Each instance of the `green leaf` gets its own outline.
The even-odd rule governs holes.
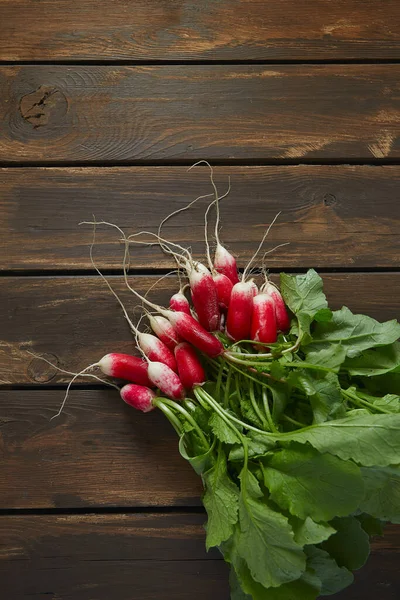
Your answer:
[[[380,535],[378,536],[383,536],[383,530],[384,522],[380,519],[373,517],[370,515],[365,513],[361,513],[356,515],[357,520],[359,521],[363,529],[370,537]]]
[[[397,342],[390,345],[376,348],[365,351],[362,355],[354,358],[348,358],[343,365],[343,369],[347,371],[353,376],[360,375],[369,377],[376,376],[392,372],[400,372],[400,343]]]
[[[395,523],[400,523],[400,466],[362,468],[361,471],[365,485],[365,495],[364,499],[360,505],[361,510],[377,518]]]
[[[354,579],[353,575],[349,570],[344,567],[339,567],[335,561],[329,554],[329,553],[313,546],[309,546],[304,550],[309,558],[308,564],[315,572],[321,581],[322,585],[321,594],[322,596],[334,594],[351,585]]]
[[[275,440],[251,431],[246,436],[248,447],[248,455],[250,459],[256,456],[261,456],[276,446]],[[229,461],[244,461],[244,452],[243,445],[241,444],[232,448],[229,454]]]
[[[184,434],[180,437],[179,446],[179,451],[182,457],[188,461],[191,465],[197,474],[200,475],[211,467],[214,461],[214,446],[211,446],[207,452],[203,454],[194,456],[190,456],[187,449],[189,447],[188,434]]]
[[[284,449],[276,452],[271,459],[263,461],[264,480],[274,502],[294,515],[302,519],[309,517],[316,521],[328,521],[337,516],[344,516],[356,510],[364,495],[364,488],[360,470],[354,463],[342,460],[329,454],[321,454],[312,448],[299,445],[293,445],[288,449]]]
[[[328,322],[332,319],[333,315],[333,312],[328,308],[322,308],[316,312],[314,316],[314,320],[318,322]]]
[[[295,537],[294,538],[297,543],[302,546],[313,544],[319,544],[327,539],[337,531],[330,525],[324,522],[317,523],[308,516],[304,521],[296,517],[291,517],[290,522],[293,528]]]
[[[374,407],[381,408],[388,411],[395,413],[400,413],[400,396],[393,394],[388,394],[381,398],[376,398],[373,402]]]
[[[241,586],[235,571],[233,567],[230,570],[229,580],[231,591],[231,597],[230,595],[231,600],[252,600],[252,597],[244,592]]]
[[[239,505],[239,518],[240,532],[235,543],[237,555],[246,562],[253,579],[265,587],[277,587],[284,583],[298,579],[305,570],[306,559],[301,547],[295,543],[293,531],[287,519],[280,513],[272,509],[262,497],[262,493],[254,476],[247,469],[243,469],[241,476],[241,491]]]
[[[309,443],[320,452],[333,454],[345,460],[351,459],[364,466],[387,466],[398,462],[400,454],[400,415],[386,414],[357,414],[342,419],[334,420],[305,428],[296,432],[287,433],[279,435],[279,442],[294,441],[301,443]]]
[[[235,574],[238,581],[239,588],[241,587],[243,596],[237,595],[233,597],[239,600],[247,600],[248,598],[254,600],[316,600],[321,590],[321,583],[319,579],[312,570],[306,571],[298,580],[288,583],[282,584],[281,586],[267,589],[252,578],[250,571],[244,560],[238,559],[235,563]]]
[[[281,282],[281,293],[286,303],[290,309],[296,316],[299,322],[301,330],[305,333],[309,333],[311,324],[316,314],[323,309],[328,309],[326,298],[323,292],[323,284],[322,280],[315,270],[311,269],[304,275],[289,275],[282,272],[280,276]]]
[[[203,497],[203,503],[206,509],[208,517],[208,521],[206,527],[207,534],[206,541],[206,546],[207,550],[214,546],[218,546],[232,535],[234,527],[238,519],[239,489],[229,477],[224,453],[220,450],[216,464],[202,476],[205,486],[205,493]]]
[[[347,307],[343,307],[339,310],[334,312],[331,321],[326,323],[318,323],[315,328],[313,333],[312,344],[313,349],[317,344],[324,343],[340,343],[346,347],[346,352],[348,357],[354,357],[360,354],[364,350],[378,346],[384,346],[394,342],[400,337],[400,324],[395,320],[381,323],[365,315],[354,315]]]
[[[279,383],[275,383],[271,385],[270,384],[269,388],[272,394],[272,401],[273,399],[272,408],[272,418],[275,423],[278,423],[282,416],[286,407],[288,399],[288,388],[284,385]]]
[[[321,423],[331,419],[345,416],[344,404],[340,386],[336,375],[332,373],[328,373],[322,378],[318,378],[310,374],[307,376],[312,381],[312,385],[314,392],[309,398],[314,417],[314,423]]]
[[[347,517],[334,519],[332,523],[337,532],[322,544],[322,548],[331,555],[340,567],[345,567],[351,571],[357,570],[363,566],[368,558],[370,550],[369,543],[369,536],[362,528],[360,522],[352,515]]]
[[[340,366],[346,358],[346,349],[341,343],[331,344],[326,347],[316,349],[311,351],[309,346],[304,346],[304,351],[306,355],[307,362],[317,365],[337,370],[338,371]]]
[[[209,420],[209,424],[213,433],[220,441],[229,444],[234,444],[240,442],[240,439],[233,429],[229,426],[221,416],[215,412],[213,412]]]

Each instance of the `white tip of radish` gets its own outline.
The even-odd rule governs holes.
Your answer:
[[[105,375],[112,376],[113,374],[113,366],[114,360],[112,354],[107,354],[99,361],[98,365],[101,370]]]

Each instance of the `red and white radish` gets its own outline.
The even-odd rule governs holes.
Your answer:
[[[102,358],[99,362],[98,365],[102,372],[106,375],[117,378],[126,380],[142,386],[151,386],[147,371],[148,371],[147,362],[142,358],[126,354],[118,353],[109,353]]]
[[[224,353],[224,348],[220,340],[212,334],[205,330],[194,317],[185,313],[181,312],[164,311],[163,313],[172,323],[180,336],[199,350],[210,357],[216,357]]]
[[[254,288],[253,282],[247,282],[243,281],[234,285],[232,291],[228,310],[226,328],[228,336],[235,341],[239,341],[245,339],[249,339],[251,330],[253,306]]]
[[[147,387],[130,383],[121,388],[120,393],[122,399],[129,405],[143,412],[149,412],[155,408],[153,404],[153,399],[157,396],[152,390]]]
[[[177,367],[175,357],[169,348],[159,339],[151,334],[137,332],[137,341],[138,345],[145,355],[150,361],[160,362],[164,364],[174,371],[177,372]]]
[[[174,352],[177,363],[179,376],[183,386],[188,390],[190,390],[196,385],[200,385],[204,383],[206,379],[206,374],[194,348],[189,344],[185,342],[176,345]]]
[[[158,315],[154,315],[148,314],[150,325],[153,331],[162,342],[171,350],[173,350],[177,344],[181,341],[181,339],[172,325],[169,320],[162,316]]]
[[[278,330],[283,332],[287,332],[290,328],[290,318],[288,312],[281,294],[279,290],[271,283],[267,281],[264,285],[262,289],[266,293],[270,295],[272,299],[274,304],[276,321]]]
[[[151,382],[170,398],[176,400],[180,400],[184,398],[185,394],[185,390],[179,377],[176,373],[165,364],[161,362],[148,361],[148,375]]]
[[[188,300],[182,291],[179,291],[171,297],[169,304],[170,308],[175,311],[183,312],[189,315],[191,315],[190,305]]]
[[[193,263],[193,266],[188,267],[188,274],[192,300],[199,322],[207,331],[215,331],[219,329],[220,321],[220,315],[217,292],[216,285],[210,272],[205,266],[200,263]]]
[[[229,306],[233,285],[232,281],[225,275],[221,273],[217,273],[213,277],[216,288],[219,307],[221,311],[226,312]]]
[[[238,270],[236,260],[232,254],[218,242],[215,252],[214,259],[214,267],[217,272],[222,274],[229,278],[233,285],[239,282]]]
[[[254,297],[253,302],[253,309],[251,327],[251,340],[267,343],[272,343],[276,342],[277,336],[277,328],[276,323],[274,302],[271,296],[265,293],[261,293]]]

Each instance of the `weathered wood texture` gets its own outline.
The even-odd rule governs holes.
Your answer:
[[[364,160],[400,157],[400,126],[399,111],[400,65],[245,66],[185,66],[143,67],[87,66],[13,66],[0,68],[0,113],[5,115],[0,125],[0,160],[6,163],[30,161],[42,162],[67,161],[105,162],[116,161],[190,161],[203,158],[247,161],[260,159],[291,160]]]
[[[127,324],[117,303],[104,283],[97,277],[32,277],[16,278],[2,278],[0,289],[0,304],[3,308],[0,354],[0,379],[2,384],[53,383],[70,380],[70,376],[58,373],[44,362],[29,355],[26,350],[43,354],[62,368],[77,372],[86,366],[99,360],[105,353],[113,351],[132,352],[134,344]],[[382,321],[398,317],[398,300],[400,293],[400,273],[374,274],[355,274],[328,274],[323,276],[330,306],[337,309],[345,303],[355,312],[365,313]],[[177,281],[163,279],[149,296],[156,302],[167,306],[169,297],[177,290]],[[110,281],[130,310],[138,303],[131,293],[127,291],[121,278],[113,277]],[[143,293],[155,282],[157,278],[137,277],[131,280],[137,290]]]
[[[50,421],[51,417],[57,412],[64,395],[63,390],[41,391],[0,391],[0,437],[1,443],[0,508],[65,508],[111,506],[163,506],[172,505],[187,506],[200,504],[201,482],[190,466],[179,454],[177,435],[159,410],[146,415],[133,410],[123,403],[116,390],[73,390],[61,417]]]
[[[18,598],[41,600],[53,599],[94,600],[108,600],[113,597],[122,600],[160,600],[187,600],[189,591],[192,599],[228,600],[227,568],[216,552],[206,553],[204,547],[203,515],[153,515],[118,515],[41,516],[5,517],[0,518],[0,536],[2,540],[0,562],[3,594],[10,599]],[[375,538],[372,544],[372,554],[366,566],[356,574],[356,582],[352,587],[334,596],[335,600],[358,600],[369,596],[383,600],[397,600],[399,594],[397,533],[395,528],[388,527],[384,538]]]
[[[400,193],[400,166],[305,166],[279,167],[219,167],[215,169],[215,179],[221,193],[226,190],[229,176],[232,184],[230,196],[221,202],[222,236],[225,244],[239,256],[239,265],[244,266],[258,245],[265,227],[280,210],[282,214],[270,232],[265,248],[269,249],[280,243],[291,242],[268,256],[268,265],[275,268],[309,267],[398,267],[400,263],[400,214],[398,204]],[[116,223],[131,233],[145,229],[156,232],[160,220],[173,211],[183,207],[197,196],[211,191],[208,169],[200,167],[188,172],[186,167],[94,167],[86,168],[8,168],[0,169],[0,251],[2,255],[0,270],[91,269],[87,247],[91,237],[90,227],[78,227],[78,222],[91,219],[93,213],[100,219]],[[163,232],[167,238],[191,247],[197,258],[204,257],[204,209],[210,197],[166,223]],[[99,267],[121,269],[121,257],[116,230],[104,227],[98,229],[96,257]],[[132,252],[132,268],[174,268],[174,263],[156,247],[136,246]]]
[[[113,0],[112,5],[105,0],[48,0],[39,3],[34,0],[20,0],[17,4],[11,0],[3,0],[0,4],[0,21],[5,34],[0,37],[0,60],[19,61],[92,59],[145,60],[231,60],[378,59],[398,59],[400,55],[400,30],[398,0],[308,0],[304,1],[288,0],[226,0],[197,2],[193,0],[136,0],[132,2]]]

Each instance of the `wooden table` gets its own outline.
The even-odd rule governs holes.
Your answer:
[[[222,191],[232,179],[232,192],[222,206],[223,238],[245,264],[270,219],[281,209],[282,215],[270,234],[269,245],[292,242],[269,257],[271,270],[301,271],[313,265],[322,273],[332,307],[344,304],[382,320],[399,317],[400,276],[399,243],[400,147],[400,0],[88,0],[0,0],[0,202],[1,248],[0,441],[3,454],[0,473],[1,597],[7,600],[191,600],[228,598],[227,570],[216,552],[205,553],[200,481],[178,454],[175,436],[160,414],[140,415],[121,404],[116,393],[80,378],[60,418],[50,420],[60,406],[68,377],[27,352],[42,354],[65,370],[78,371],[110,351],[131,351],[132,340],[118,306],[92,268],[87,254],[91,228],[77,225],[92,216],[117,223],[131,232],[144,228],[154,230],[161,218],[200,194],[211,192],[205,166],[187,172],[187,166],[204,158],[216,165],[216,181]],[[390,526],[385,537],[374,542],[372,556],[353,587],[336,596],[339,600],[393,600],[399,597],[399,531]],[[95,260],[127,303],[134,305],[121,283],[121,255],[115,230],[100,230]],[[154,248],[142,247],[135,252],[132,266],[136,288],[144,290],[173,265]],[[196,256],[203,255],[203,205],[166,225],[165,235],[191,245]],[[175,284],[166,278],[155,287],[153,299],[165,303]]]

